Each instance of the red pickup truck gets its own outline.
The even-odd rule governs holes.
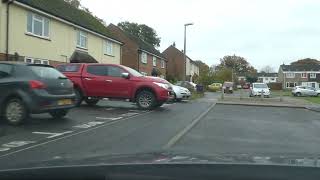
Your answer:
[[[150,109],[161,106],[165,102],[171,97],[172,87],[166,80],[159,78],[147,77],[142,75],[135,70],[125,66],[113,64],[97,64],[89,63],[91,64],[77,63],[71,63],[67,64],[60,64],[55,67],[73,82],[76,96],[76,104],[80,105],[83,100],[89,105],[95,105],[101,98],[122,99],[128,99],[132,102],[136,102],[140,109]]]

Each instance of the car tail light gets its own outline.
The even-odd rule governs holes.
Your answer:
[[[29,81],[30,88],[33,89],[45,89],[47,87],[43,82],[35,80],[30,80],[32,81]]]

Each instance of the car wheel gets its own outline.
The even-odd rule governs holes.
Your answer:
[[[137,104],[140,109],[153,109],[151,108],[155,107],[156,102],[156,98],[154,94],[152,92],[148,91],[142,91],[137,95],[136,100]]]
[[[59,119],[62,118],[67,115],[68,111],[69,110],[62,109],[58,109],[60,110],[53,110],[48,113],[55,119]]]
[[[295,94],[297,95],[296,96],[300,97],[301,95],[301,93],[299,92]]]
[[[80,106],[83,100],[83,98],[82,94],[80,90],[76,88],[75,90],[74,88],[75,96],[76,94],[75,100],[75,104],[76,106]]]
[[[28,111],[25,105],[21,100],[17,98],[12,98],[14,99],[10,99],[6,104],[4,108],[4,114],[3,114],[7,122],[12,125],[19,125],[23,123],[27,118],[29,114],[28,115]]]
[[[89,105],[89,106],[93,106],[97,104],[98,103],[100,99],[89,99],[87,98],[83,101],[87,102],[85,103]]]

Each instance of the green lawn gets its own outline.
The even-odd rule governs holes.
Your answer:
[[[289,90],[271,90],[272,96],[274,97],[278,97],[282,95],[283,96],[292,96],[291,91]]]
[[[320,104],[320,97],[296,97],[298,98],[302,98],[308,101],[313,103]]]
[[[192,92],[191,98],[190,99],[194,100],[200,98],[202,98],[204,95],[204,93]]]

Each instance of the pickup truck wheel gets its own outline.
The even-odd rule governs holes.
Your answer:
[[[19,125],[23,123],[27,118],[29,114],[28,115],[28,111],[24,103],[18,98],[12,98],[14,99],[10,99],[6,104],[4,108],[4,114],[3,114],[8,123],[12,125]]]
[[[97,104],[99,101],[99,99],[89,99],[87,98],[83,101],[87,102],[85,103],[89,105],[89,106],[93,106]]]
[[[53,110],[48,113],[55,119],[59,119],[62,118],[67,115],[68,111],[69,110],[62,109],[58,109],[60,110]]]
[[[76,95],[75,100],[75,104],[76,106],[80,106],[83,100],[83,97],[81,91],[78,89],[74,89],[75,95]]]
[[[136,100],[137,104],[139,108],[144,109],[151,109],[155,106],[156,102],[156,100],[155,96],[152,92],[148,91],[142,91],[137,95]]]

